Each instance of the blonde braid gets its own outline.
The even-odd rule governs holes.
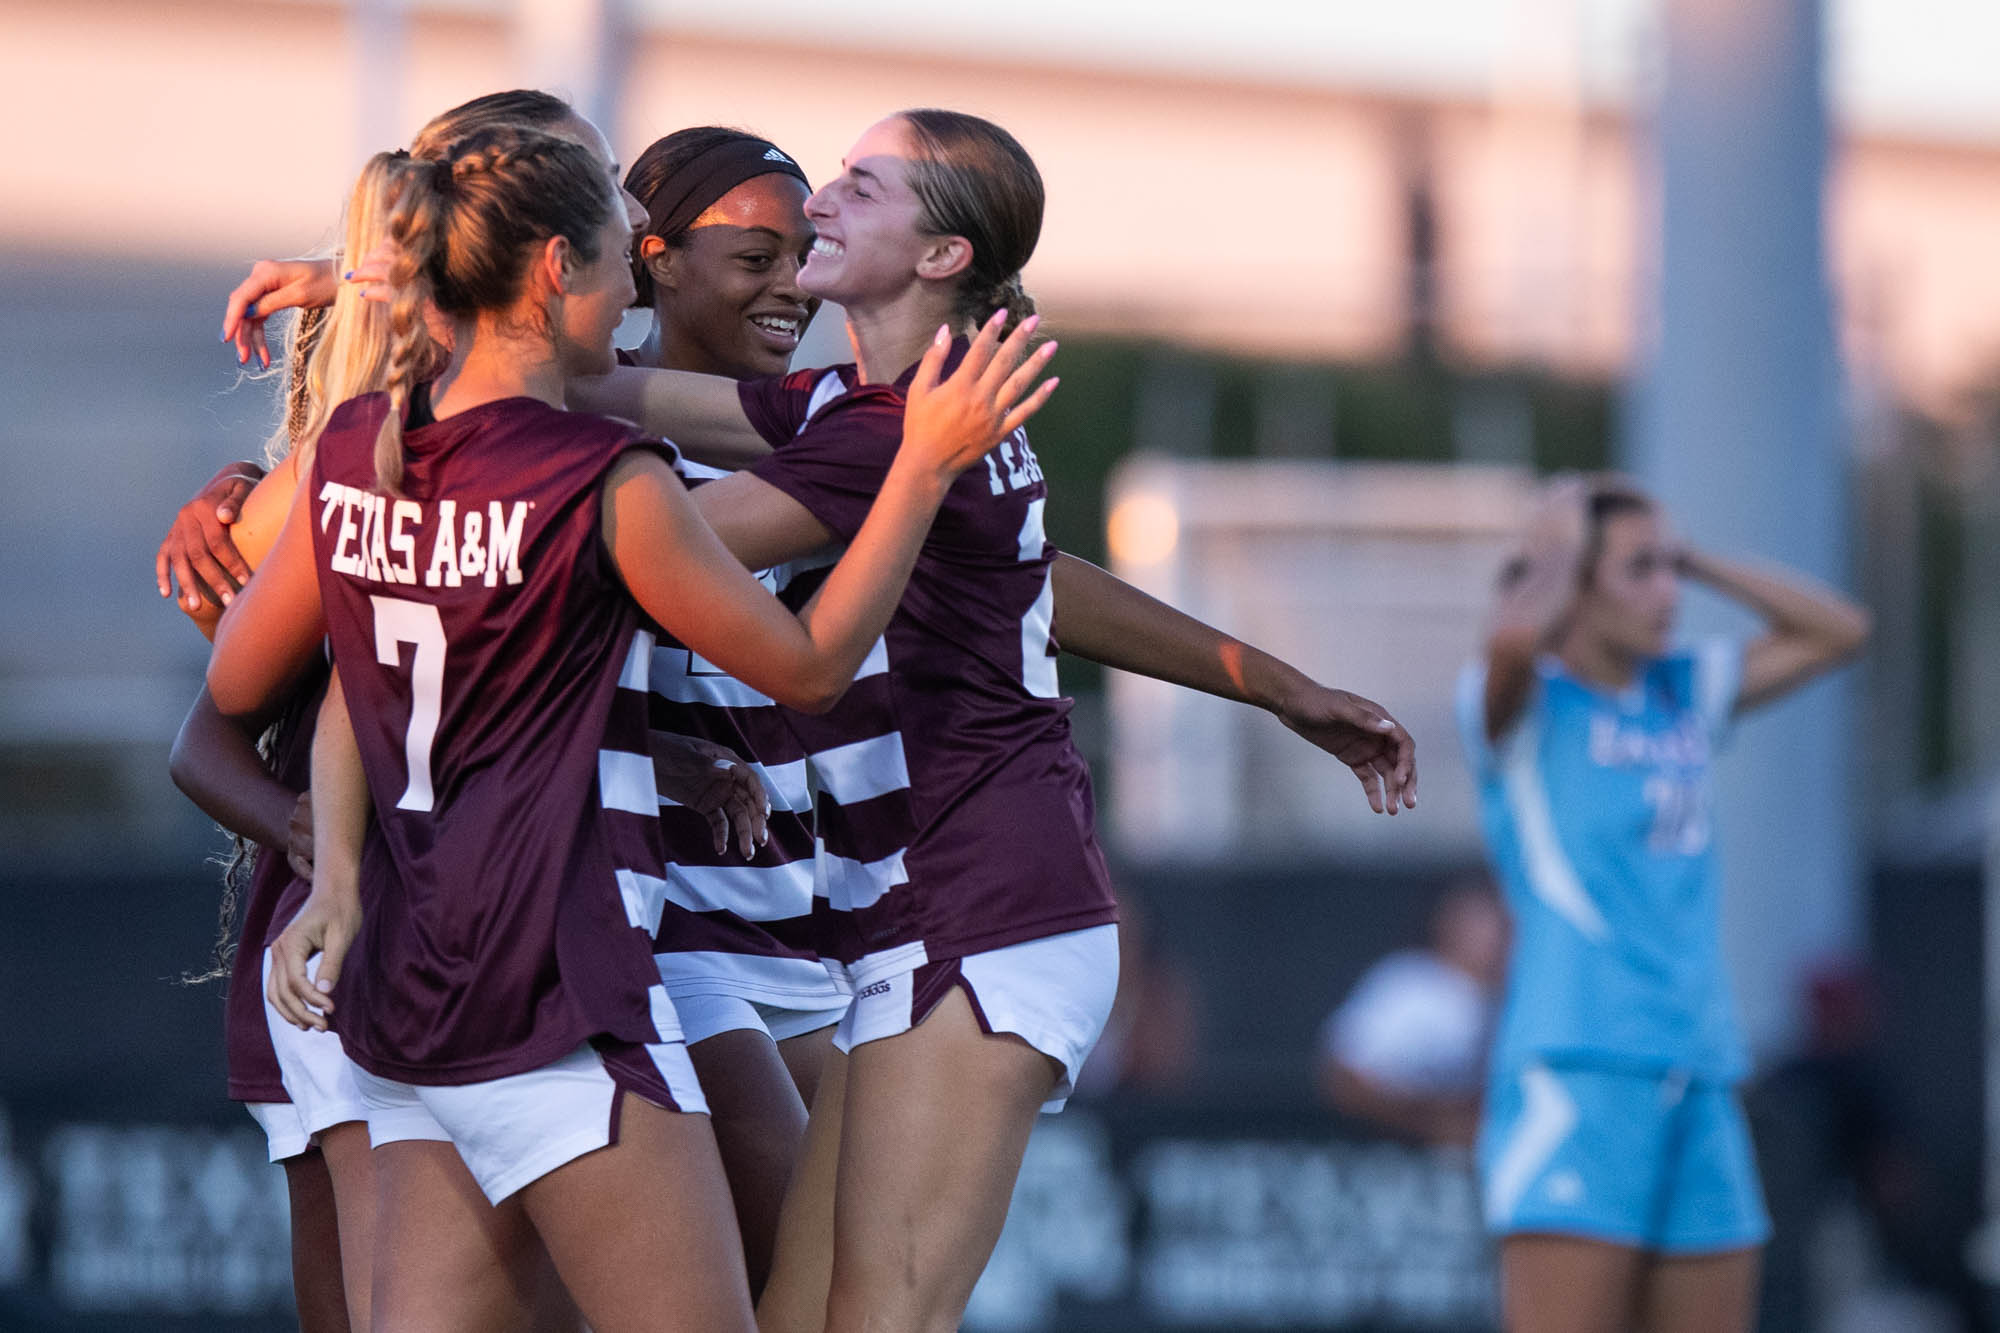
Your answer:
[[[390,340],[386,387],[390,405],[375,442],[375,470],[378,489],[400,497],[404,469],[402,424],[414,386],[433,362],[434,350],[424,316],[432,298],[431,267],[442,246],[450,212],[441,184],[453,174],[445,163],[409,159],[406,155],[389,155],[397,159],[402,186],[388,220],[387,234],[398,250],[387,281],[396,294],[390,310]]]

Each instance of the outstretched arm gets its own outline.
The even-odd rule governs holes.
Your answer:
[[[1861,651],[1872,631],[1871,617],[1864,608],[1835,592],[1790,573],[1730,560],[1690,547],[1680,554],[1681,573],[1751,610],[1765,620],[1765,631],[1745,648],[1742,679],[1735,706],[1738,715],[1774,701]]]
[[[771,447],[753,427],[742,408],[736,381],[725,377],[673,370],[621,366],[604,376],[571,379],[565,391],[568,407],[634,422],[644,430],[674,442],[687,457],[710,466],[734,470],[750,466],[771,452]]]
[[[1498,742],[1516,723],[1534,686],[1537,657],[1552,647],[1569,617],[1579,587],[1590,500],[1589,482],[1575,475],[1559,478],[1542,489],[1522,545],[1503,575],[1486,647],[1486,672],[1483,704],[1485,734],[1489,741]]]
[[[1215,629],[1146,594],[1091,563],[1059,552],[1052,568],[1057,638],[1063,649],[1106,666],[1265,709],[1309,741],[1337,757],[1354,771],[1378,814],[1415,805],[1416,781],[1413,740],[1380,706],[1348,692],[1324,687],[1288,664]]]

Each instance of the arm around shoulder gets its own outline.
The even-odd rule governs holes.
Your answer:
[[[634,422],[644,430],[672,441],[688,458],[710,466],[732,470],[750,466],[772,451],[744,411],[737,382],[724,377],[663,369],[621,366],[606,375],[571,379],[565,394],[571,408]]]

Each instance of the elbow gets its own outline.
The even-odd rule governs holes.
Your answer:
[[[196,766],[192,751],[193,747],[185,723],[176,737],[169,755],[168,766],[169,776],[178,790],[191,799],[199,800],[195,784]]]
[[[259,682],[239,677],[227,671],[218,671],[212,660],[205,679],[209,695],[217,713],[233,722],[254,721],[270,706],[271,701],[262,691]]]
[[[787,684],[784,696],[773,695],[780,703],[799,712],[811,715],[821,715],[830,711],[839,703],[853,683],[860,663],[844,664],[809,662]]]
[[[813,680],[799,682],[787,690],[786,697],[777,698],[779,702],[795,711],[811,715],[822,715],[832,710],[845,694],[852,681]]]

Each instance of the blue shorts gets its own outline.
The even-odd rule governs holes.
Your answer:
[[[1498,1235],[1529,1233],[1579,1236],[1654,1251],[1681,1254],[1719,1253],[1762,1245],[1770,1231],[1744,1113],[1730,1085],[1690,1080],[1679,1073],[1640,1073],[1587,1066],[1531,1064],[1513,1072],[1497,1072],[1489,1090],[1479,1146],[1480,1175],[1488,1228]]]

